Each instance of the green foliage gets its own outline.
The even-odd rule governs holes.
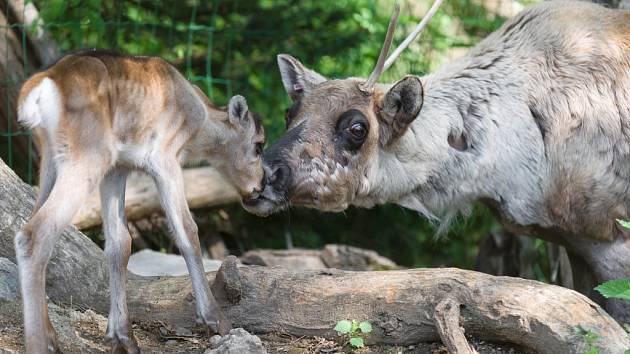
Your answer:
[[[338,332],[338,333],[347,337],[349,345],[354,348],[360,348],[365,347],[363,337],[364,336],[372,332],[373,329],[371,323],[367,321],[359,322],[355,320],[350,321],[348,320],[340,320],[333,329]]]
[[[601,293],[604,297],[609,298],[615,298],[619,299],[630,300],[630,279],[617,279],[615,280],[608,281],[596,287],[595,290]]]
[[[630,223],[629,221],[625,221],[620,219],[616,219],[617,222],[623,227],[627,229],[630,229]]]
[[[615,280],[608,281],[596,287],[595,290],[601,293],[604,297],[609,298],[615,298],[627,300],[630,300],[630,279],[617,279]],[[619,219],[615,220],[623,227],[630,230],[630,222]]]
[[[281,83],[275,60],[277,53],[290,53],[312,68],[331,78],[369,75],[378,56],[392,8],[391,1],[365,0],[322,1],[318,0],[224,0],[210,1],[188,0],[35,0],[45,27],[64,51],[93,47],[109,48],[132,54],[161,56],[173,63],[194,83],[198,85],[219,105],[226,104],[230,96],[237,93],[246,96],[251,110],[262,115],[269,142],[273,141],[284,132],[284,110],[290,103]],[[473,267],[479,243],[496,225],[486,208],[476,206],[470,217],[456,221],[444,238],[435,239],[436,226],[415,213],[394,205],[379,206],[370,210],[351,208],[344,213],[333,214],[301,209],[294,209],[263,219],[250,215],[237,205],[225,207],[233,222],[234,236],[225,240],[234,254],[253,248],[285,248],[284,234],[290,235],[297,247],[320,247],[327,243],[343,243],[373,249],[403,265],[415,267],[442,266]],[[382,82],[391,82],[409,74],[422,75],[435,69],[448,60],[452,48],[469,48],[501,25],[505,18],[490,13],[477,2],[469,0],[451,0],[444,3],[425,31],[403,54],[396,64],[383,75]],[[397,45],[418,22],[414,10],[420,5],[427,9],[430,1],[404,1],[395,40]],[[546,267],[542,264],[536,274],[543,280]],[[160,242],[157,248],[170,246]]]
[[[342,320],[338,322],[334,328],[334,330],[342,334],[349,334],[352,328],[352,324],[350,321],[346,320]]]
[[[357,348],[361,348],[365,346],[364,343],[363,338],[359,337],[352,337],[351,339],[350,337],[349,343],[352,347]]]
[[[601,349],[601,348],[595,346],[595,342],[601,337],[593,331],[584,328],[581,326],[577,326],[576,329],[577,333],[582,336],[583,339],[587,346],[583,354],[599,354]]]

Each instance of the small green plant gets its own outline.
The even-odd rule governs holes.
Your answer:
[[[350,321],[348,320],[340,320],[333,329],[340,334],[347,336],[349,345],[354,348],[361,348],[365,346],[364,342],[363,337],[373,331],[371,323],[367,321],[359,322],[355,320]]]
[[[599,354],[601,349],[593,344],[601,337],[596,333],[586,329],[581,326],[577,326],[576,330],[582,337],[587,345],[586,351],[583,352],[583,354]]]

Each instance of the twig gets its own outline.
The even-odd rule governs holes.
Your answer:
[[[464,334],[464,329],[460,325],[459,321],[460,315],[459,304],[451,299],[448,298],[443,300],[436,306],[434,315],[436,328],[443,343],[447,346],[449,353],[454,354],[478,354],[476,350],[471,347],[467,341]]]

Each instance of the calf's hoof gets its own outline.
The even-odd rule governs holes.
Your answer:
[[[47,342],[47,350],[48,354],[61,354],[63,353],[60,348],[58,343],[57,336],[57,335],[54,329],[50,323],[50,320],[48,320],[47,327],[48,327],[46,332]]]
[[[207,326],[213,333],[222,335],[226,335],[232,328],[231,323],[223,314],[220,310],[213,312],[209,312],[203,315],[198,315],[196,320],[198,324]]]

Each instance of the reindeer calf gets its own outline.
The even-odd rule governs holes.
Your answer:
[[[213,298],[204,274],[196,225],[188,209],[180,164],[187,158],[205,158],[231,181],[243,197],[255,197],[261,190],[264,176],[261,160],[264,132],[258,120],[250,113],[244,97],[236,96],[231,99],[227,110],[215,107],[196,86],[192,85],[172,66],[160,58],[128,56],[98,51],[87,51],[64,57],[50,68],[34,75],[23,85],[18,102],[18,121],[33,130],[41,155],[40,190],[31,219],[15,237],[15,241],[24,311],[25,340],[27,353],[58,352],[56,336],[48,317],[45,290],[45,270],[55,244],[63,230],[95,187],[100,186],[104,230],[106,237],[105,251],[109,264],[111,299],[106,339],[114,352],[138,353],[139,349],[132,332],[127,310],[125,289],[127,277],[126,270],[132,246],[124,212],[125,181],[130,170],[141,168],[153,177],[157,185],[162,205],[177,244],[186,262],[192,281],[198,320],[215,332],[225,332],[230,326]]]

